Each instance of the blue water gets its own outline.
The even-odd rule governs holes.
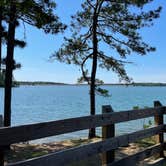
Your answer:
[[[13,88],[12,97],[12,125],[30,124],[31,123],[42,122],[56,120],[82,116],[89,115],[89,103],[88,86],[21,86],[17,88]],[[111,105],[114,111],[119,111],[128,110],[133,108],[133,106],[139,106],[140,108],[149,107],[153,107],[153,100],[160,100],[163,105],[166,105],[166,87],[143,87],[139,86],[137,87],[127,86],[129,87],[121,86],[107,86],[103,87],[110,91],[111,97],[105,98],[101,96],[97,96],[97,113],[100,114],[101,112],[102,105]],[[125,133],[137,130],[142,128],[143,124],[148,121],[143,119],[141,120],[133,121],[116,125],[116,133],[119,134]],[[87,129],[86,131],[82,131],[48,138],[43,140],[46,141],[61,140],[66,139],[70,139],[87,136]],[[3,114],[3,101],[4,91],[1,87],[0,92],[0,114]],[[98,134],[100,134],[100,127],[98,130]]]

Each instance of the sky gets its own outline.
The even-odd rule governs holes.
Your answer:
[[[69,29],[63,34],[53,35],[48,35],[44,34],[41,30],[38,30],[28,25],[23,26],[21,23],[21,28],[17,29],[16,37],[20,39],[26,39],[27,45],[24,49],[16,48],[15,51],[15,58],[17,62],[21,63],[22,68],[14,71],[14,76],[16,80],[21,81],[48,81],[55,82],[72,83],[76,83],[81,74],[79,67],[72,65],[68,65],[58,62],[59,61],[50,62],[49,58],[54,52],[58,50],[63,42],[63,37],[70,34]],[[155,0],[155,2],[149,6],[153,8],[158,6],[162,6],[163,8],[161,15],[159,19],[154,21],[154,26],[140,30],[144,40],[148,43],[157,48],[156,52],[150,53],[146,56],[142,56],[134,54],[131,55],[126,59],[133,62],[133,64],[127,65],[126,68],[128,75],[132,78],[134,82],[161,82],[166,83],[166,44],[166,0]],[[56,12],[60,18],[63,23],[69,24],[71,19],[70,16],[80,9],[80,5],[83,0],[72,0],[68,1],[64,0],[56,0],[57,6]],[[116,74],[111,71],[102,70],[98,70],[97,75],[98,78],[103,80],[106,83],[118,83],[119,80]],[[6,51],[6,47],[3,47],[3,55]]]

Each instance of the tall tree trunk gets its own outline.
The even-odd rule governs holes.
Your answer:
[[[11,124],[11,105],[12,87],[12,79],[13,65],[14,59],[13,61],[14,53],[14,42],[15,36],[16,18],[16,10],[15,1],[13,0],[11,0],[10,10],[9,23],[8,30],[7,47],[6,67],[5,80],[5,90],[4,107],[4,126],[10,126]]]
[[[98,46],[97,31],[97,16],[98,15],[94,14],[93,21],[93,53],[92,68],[91,77],[90,92],[90,113],[91,115],[95,115],[95,109],[96,111],[95,104],[96,106],[95,93],[95,89],[96,85],[95,81],[96,79],[97,63],[97,54]],[[94,138],[96,136],[96,132],[95,128],[91,128],[89,131],[89,138]]]
[[[2,53],[2,7],[0,5],[0,73],[1,71],[1,67]]]

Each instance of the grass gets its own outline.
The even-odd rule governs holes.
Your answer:
[[[153,137],[145,138],[140,140],[135,143],[137,143],[139,147],[148,148],[146,147],[152,146],[156,144],[155,137],[154,135]]]

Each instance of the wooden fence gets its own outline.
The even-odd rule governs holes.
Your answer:
[[[160,102],[156,101],[153,108],[149,108],[136,110],[132,110],[119,112],[113,112],[111,106],[103,106],[103,110],[102,114],[98,115],[67,119],[63,120],[32,124],[19,126],[9,127],[4,127],[0,128],[0,166],[4,166],[4,148],[12,144],[41,138],[63,134],[76,131],[98,127],[102,126],[102,140],[98,142],[91,143],[84,145],[72,148],[58,152],[51,153],[40,157],[34,158],[27,160],[9,164],[7,165],[10,166],[61,166],[80,160],[85,159],[90,156],[102,153],[102,165],[107,166],[134,165],[137,161],[142,160],[155,154],[160,152],[160,156],[163,157],[165,148],[164,143],[164,133],[166,127],[163,122],[163,117],[166,112],[166,107],[162,106]],[[118,161],[115,161],[115,154],[114,150],[121,146],[125,146],[140,139],[150,137],[156,135],[157,144],[142,151],[131,156],[126,157]],[[115,136],[115,123],[124,122],[148,117],[154,117],[155,123],[155,127],[150,128],[119,136]]]

